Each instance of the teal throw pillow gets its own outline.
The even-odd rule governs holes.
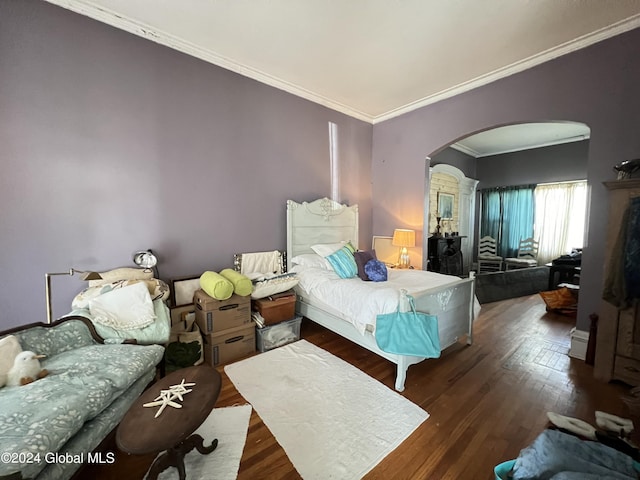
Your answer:
[[[334,270],[341,278],[351,278],[357,275],[357,265],[353,255],[353,247],[347,246],[343,247],[334,253],[326,257]]]

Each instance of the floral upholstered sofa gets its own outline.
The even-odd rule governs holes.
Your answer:
[[[104,344],[89,321],[82,316],[66,317],[51,324],[33,324],[0,334],[0,342],[13,342],[17,339],[22,350],[47,355],[40,363],[50,373],[45,377],[23,386],[5,386],[0,389],[0,478],[31,478],[60,480],[70,478],[92,452],[119,422],[134,401],[154,378],[157,364],[163,359],[164,347],[159,345]]]

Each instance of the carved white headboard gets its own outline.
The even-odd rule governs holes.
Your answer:
[[[325,197],[311,202],[298,203],[292,200],[287,200],[287,269],[291,268],[290,261],[294,256],[306,253],[314,253],[309,246],[320,243],[336,243],[344,240],[352,242],[357,249],[358,245],[358,205],[346,206]]]

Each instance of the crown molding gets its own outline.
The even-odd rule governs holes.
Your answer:
[[[391,119],[420,108],[457,95],[525,70],[545,62],[633,29],[640,26],[640,13],[619,22],[502,68],[493,71],[439,92],[378,115],[371,115],[297,85],[202,48],[196,45],[144,24],[83,0],[46,0],[47,2],[77,13],[195,57],[273,87],[295,95],[365,122],[375,124]]]
[[[96,5],[80,0],[46,0],[47,2],[101,22],[197,58],[265,84],[321,105],[349,116],[373,124],[373,116],[365,113],[294,84],[251,67],[232,60],[165,32]]]
[[[640,27],[640,13],[613,24],[532,56],[444,90],[389,111],[383,114],[374,116],[373,124],[380,123],[420,108],[460,94],[523,71],[572,52],[582,49],[599,42],[634,29]]]
[[[450,145],[450,147],[463,153],[473,157],[477,158],[481,156],[480,152],[478,152],[475,150],[460,143],[455,143]]]
[[[483,154],[471,148],[459,143],[450,144],[450,147],[461,152],[474,157],[475,158],[479,158],[504,154],[509,153],[546,147],[587,140],[591,138],[589,133],[584,135],[579,135],[572,137],[557,139],[549,141],[533,143],[513,148],[492,151],[488,153]]]

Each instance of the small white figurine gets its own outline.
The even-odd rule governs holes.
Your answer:
[[[7,386],[18,386],[27,384],[44,377],[49,373],[46,369],[42,369],[39,360],[40,359],[45,357],[45,355],[37,355],[31,351],[24,351],[17,355],[12,366],[7,375]]]

